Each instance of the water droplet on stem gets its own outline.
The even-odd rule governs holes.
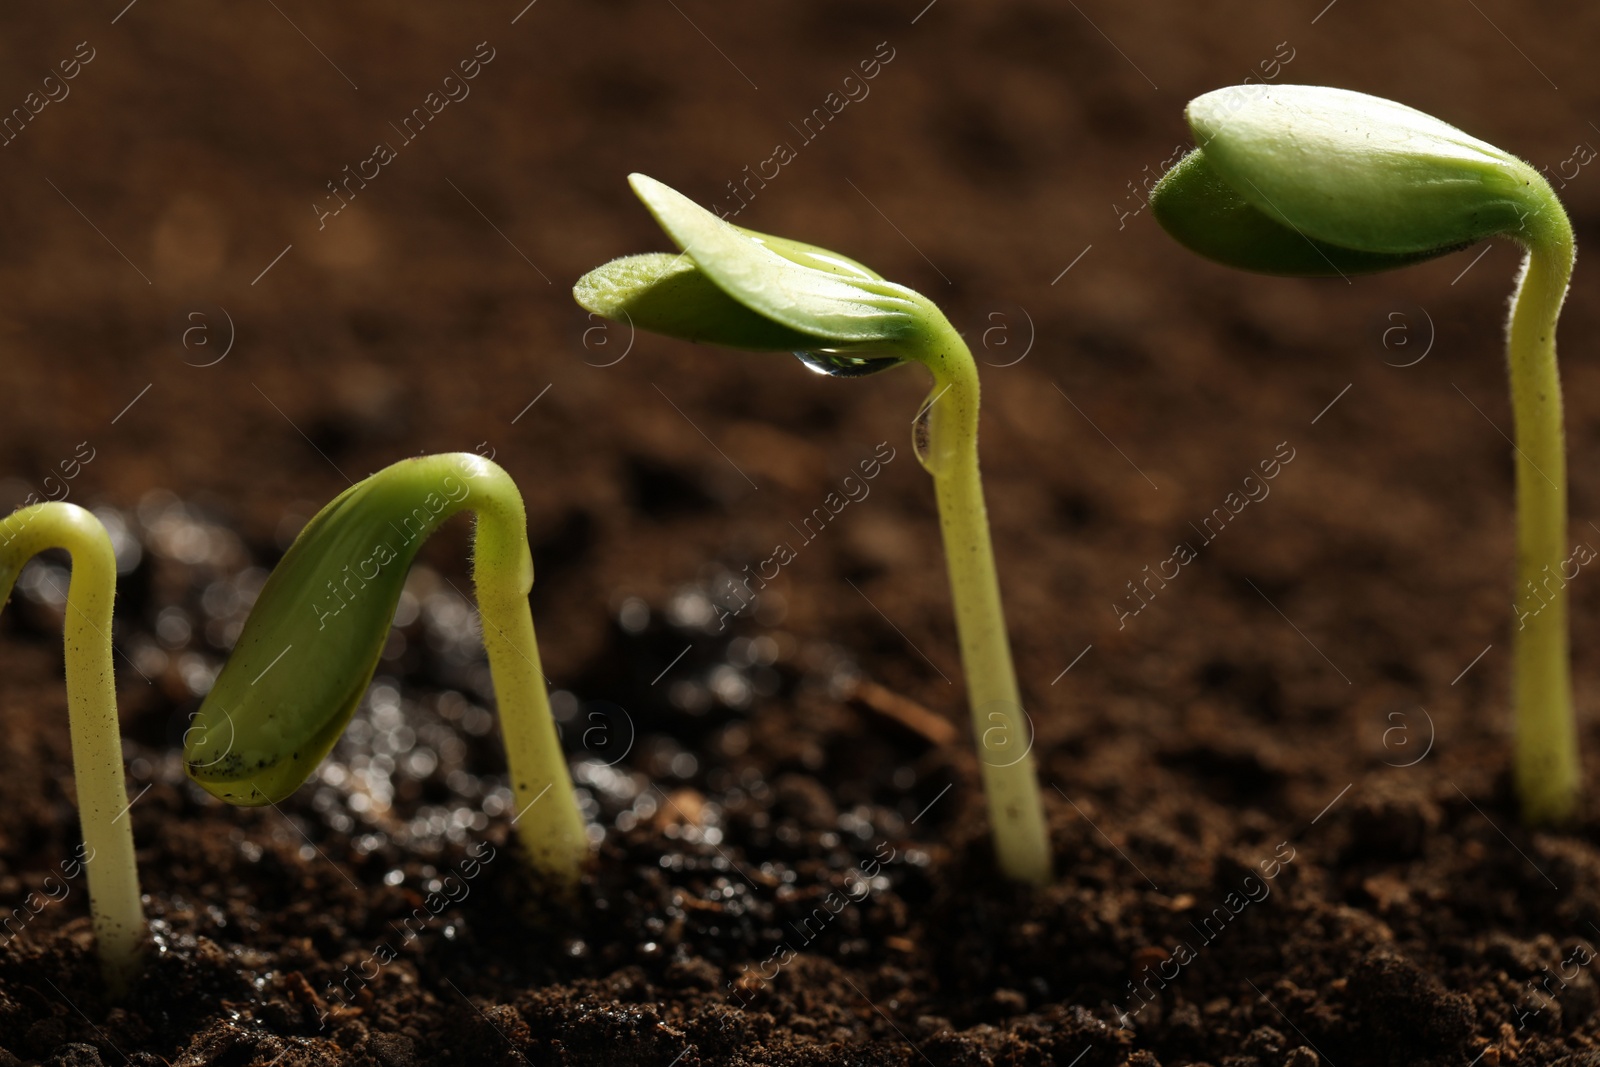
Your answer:
[[[921,465],[932,474],[934,472],[932,452],[932,402],[925,402],[913,423],[913,446],[916,457]]]

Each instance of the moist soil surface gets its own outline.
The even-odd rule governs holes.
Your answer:
[[[1585,84],[1600,13],[1495,5],[1145,5],[564,3],[215,11],[192,3],[0,14],[1,91],[18,101],[85,40],[94,57],[3,151],[3,505],[46,494],[101,508],[121,548],[117,667],[132,820],[153,940],[145,980],[120,1004],[100,990],[82,875],[60,656],[62,559],[35,561],[0,619],[0,1064],[880,1064],[1543,1065],[1599,1063],[1600,807],[1558,833],[1521,829],[1508,783],[1512,464],[1499,332],[1517,250],[1495,243],[1388,277],[1310,282],[1255,279],[1196,261],[1153,226],[1139,190],[1186,143],[1182,102],[1246,76],[1357,87],[1415,104],[1565,176],[1600,104]],[[308,515],[354,479],[409,454],[457,450],[492,454],[524,489],[537,572],[532,607],[596,857],[578,899],[564,906],[523,873],[490,685],[472,618],[465,523],[450,525],[423,550],[375,681],[349,732],[309,784],[275,808],[227,809],[183,778],[181,740],[262,579]],[[1033,892],[1006,883],[993,868],[929,481],[911,454],[909,425],[928,383],[910,368],[852,382],[809,375],[794,359],[696,348],[595,323],[569,303],[571,281],[609,256],[668,247],[623,182],[648,172],[754,227],[834,247],[936,298],[975,348],[984,380],[983,463],[1000,572],[1055,854],[1056,881]],[[1563,326],[1574,544],[1599,545],[1600,370],[1587,358],[1600,282],[1582,257]],[[1589,781],[1599,769],[1600,583],[1583,571],[1571,586],[1575,683]],[[1600,240],[1600,183],[1582,172],[1563,188],[1583,248]],[[389,131],[475,55],[471,94],[429,113],[421,132]],[[329,194],[378,138],[401,146],[378,178]],[[731,591],[782,546],[794,555],[752,598]]]

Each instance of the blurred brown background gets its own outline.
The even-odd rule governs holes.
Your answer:
[[[72,484],[72,500],[130,506],[156,486],[199,500],[266,546],[287,511],[305,513],[363,474],[416,451],[492,448],[526,492],[541,573],[535,606],[554,679],[586,665],[620,595],[660,599],[716,559],[736,569],[759,559],[881,440],[901,450],[865,503],[785,572],[790,629],[850,645],[870,671],[955,718],[960,702],[885,622],[958,678],[929,483],[910,459],[908,425],[926,385],[912,369],[858,382],[818,379],[785,357],[744,355],[600,329],[570,302],[575,277],[610,256],[668,247],[624,182],[637,169],[714,206],[785,142],[797,155],[755,194],[739,223],[837,248],[938,299],[985,363],[984,465],[1023,681],[1031,703],[1083,729],[1133,692],[1167,702],[1218,659],[1271,674],[1302,710],[1402,697],[1500,728],[1510,556],[1510,470],[1500,324],[1518,253],[1497,243],[1406,271],[1347,283],[1253,279],[1197,260],[1158,232],[1137,192],[1188,139],[1181,108],[1192,95],[1246,78],[1339,85],[1401,99],[1555,171],[1580,142],[1598,142],[1593,11],[1491,0],[1156,3],[710,3],[700,0],[329,6],[270,0],[231,5],[117,1],[0,12],[0,108],[19,106],[74,52],[94,57],[0,152],[0,385],[7,399],[0,466],[19,498],[88,440],[96,455]],[[1600,275],[1581,255],[1563,334],[1572,451],[1574,538],[1593,537],[1600,410],[1591,348]],[[1297,459],[1183,579],[1121,632],[1111,602],[1282,441]],[[493,58],[409,143],[394,128],[475,53]],[[319,220],[316,206],[383,141],[398,153],[337,216]],[[1592,704],[1596,595],[1574,587],[1580,707]],[[1584,248],[1595,236],[1600,174],[1587,167],[1563,189]],[[833,93],[856,95],[810,143],[795,128]],[[888,57],[870,82],[845,83],[864,60]],[[1096,648],[1062,685],[1049,683],[1089,643]],[[1468,684],[1449,681],[1489,643]]]

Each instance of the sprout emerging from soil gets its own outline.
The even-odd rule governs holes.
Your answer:
[[[1433,258],[1493,236],[1509,237],[1527,249],[1508,328],[1509,372],[1516,439],[1517,589],[1540,590],[1566,557],[1567,487],[1561,396],[1555,346],[1557,321],[1574,261],[1574,236],[1568,217],[1547,181],[1529,164],[1424,113],[1385,99],[1327,87],[1261,85],[1220,89],[1192,100],[1185,114],[1200,146],[1169,172],[1152,192],[1153,214],[1169,233],[1192,250],[1225,264],[1269,274],[1314,276],[1376,271]],[[1571,693],[1565,583],[1561,581],[1541,611],[1521,618],[1514,634],[1515,780],[1525,820],[1534,823],[1560,822],[1572,816],[1579,790],[1579,765]]]
[[[549,705],[528,600],[533,578],[523,501],[512,480],[500,466],[473,454],[443,454],[403,460],[374,474],[336,497],[308,523],[265,583],[235,647],[185,737],[185,762],[190,777],[219,799],[241,806],[275,804],[293,792],[326,756],[350,721],[376,669],[410,565],[423,542],[449,518],[463,510],[475,511],[474,579],[512,784],[520,813],[514,821],[534,869],[564,893],[574,889],[590,850]]]
[[[934,388],[915,422],[915,453],[934,481],[970,704],[977,734],[999,868],[1011,879],[1040,885],[1050,878],[1050,853],[1031,755],[1031,730],[1021,706],[999,593],[977,459],[979,388],[975,362],[960,336],[930,300],[835,252],[731,225],[659,182],[636,173],[629,178],[634,190],[682,253],[632,255],[601,266],[580,279],[573,292],[578,303],[595,314],[675,337],[747,349],[792,351],[813,370],[836,376],[861,376],[908,362],[922,363],[933,375]]]
[[[113,997],[124,995],[139,971],[141,951],[147,932],[137,873],[115,695],[111,633],[116,574],[116,558],[106,528],[86,509],[62,501],[22,508],[0,522],[0,605],[6,601],[25,562],[46,549],[63,549],[71,555],[71,570],[63,622],[69,726],[90,907],[103,976]]]

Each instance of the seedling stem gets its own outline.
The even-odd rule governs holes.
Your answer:
[[[103,977],[114,998],[126,993],[139,970],[141,951],[147,932],[137,873],[115,695],[111,632],[117,561],[105,527],[85,508],[62,502],[46,502],[17,510],[0,523],[0,605],[7,599],[24,564],[38,552],[60,548],[70,553],[71,567],[63,625],[66,686],[75,787],[79,809],[90,908]]]
[[[1566,580],[1549,583],[1567,555],[1567,482],[1561,389],[1556,356],[1556,324],[1572,272],[1575,242],[1567,216],[1551,192],[1551,210],[1539,212],[1515,300],[1509,330],[1509,369],[1516,449],[1517,542],[1517,587],[1519,598],[1535,588],[1550,599],[1513,631],[1514,703],[1516,710],[1515,779],[1525,818],[1534,823],[1562,822],[1572,815],[1581,784],[1571,686]]]
[[[931,308],[924,321],[933,327],[912,354],[933,373],[935,385],[926,408],[926,439],[919,424],[918,458],[933,477],[957,628],[998,864],[1008,877],[1031,884],[1045,884],[1050,878],[1050,850],[1034,772],[1032,726],[1022,708],[1005,623],[979,469],[977,445],[979,386],[976,364],[965,343],[942,314]]]

